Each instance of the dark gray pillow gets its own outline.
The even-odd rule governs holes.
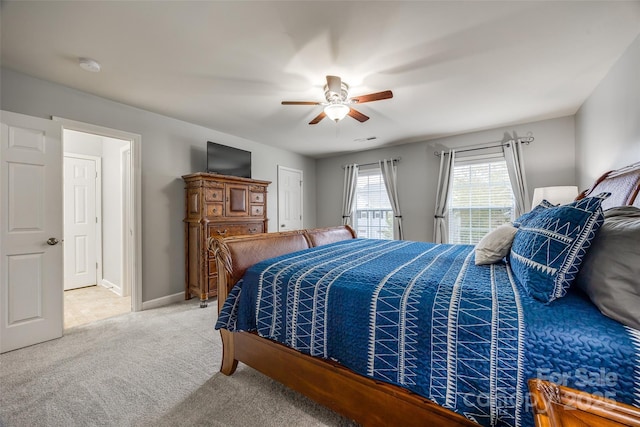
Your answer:
[[[603,314],[633,328],[640,330],[640,209],[630,206],[607,209],[605,213],[605,222],[599,230],[586,255],[576,280],[577,285],[585,291]]]

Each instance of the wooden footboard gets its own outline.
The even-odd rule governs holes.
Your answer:
[[[221,331],[223,346],[222,374],[231,375],[235,370],[239,360],[288,387],[301,393],[321,404],[363,425],[378,426],[398,425],[405,426],[478,426],[466,418],[400,387],[380,382],[360,375],[332,361],[309,356],[253,333]],[[242,276],[248,267],[259,261],[299,250],[343,240],[355,238],[355,232],[348,226],[328,228],[215,239],[209,240],[209,249],[215,252],[218,269],[218,301],[219,311],[230,290]]]
[[[241,332],[232,334],[224,331],[233,336],[235,360],[240,361],[288,387],[301,393],[315,401],[365,426],[478,426],[469,420],[430,401],[400,387],[384,383],[359,375],[336,363],[326,360],[312,357],[252,333]]]

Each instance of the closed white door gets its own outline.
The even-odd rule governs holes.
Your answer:
[[[278,166],[278,231],[298,230],[303,228],[302,203],[303,200],[302,195],[303,172],[299,170]]]
[[[5,352],[63,336],[63,250],[61,241],[63,237],[61,124],[52,121],[4,111],[0,113],[1,130],[0,171],[0,352]]]
[[[90,158],[65,155],[64,160],[64,289],[68,290],[97,284],[96,228],[97,221],[96,210],[96,191],[97,169],[96,160]]]

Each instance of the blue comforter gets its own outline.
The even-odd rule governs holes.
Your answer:
[[[256,331],[261,336],[275,340],[308,354],[334,360],[363,375],[402,386],[485,426],[532,426],[533,422],[526,382],[528,378],[538,377],[631,404],[640,405],[640,333],[602,315],[586,296],[576,291],[548,305],[533,300],[516,282],[507,263],[479,267],[474,264],[473,245],[437,245],[420,242],[355,239],[310,249],[263,261],[250,268],[229,295],[216,326],[233,331]]]

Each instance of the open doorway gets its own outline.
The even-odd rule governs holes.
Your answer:
[[[141,274],[140,185],[140,164],[141,140],[140,135],[55,117],[63,126],[63,144],[65,168],[65,194],[74,196],[65,198],[65,328],[131,311],[142,310]]]
[[[130,219],[130,159],[131,141],[67,129],[63,133],[64,169],[64,325],[65,329],[131,311],[131,276],[128,262]]]

